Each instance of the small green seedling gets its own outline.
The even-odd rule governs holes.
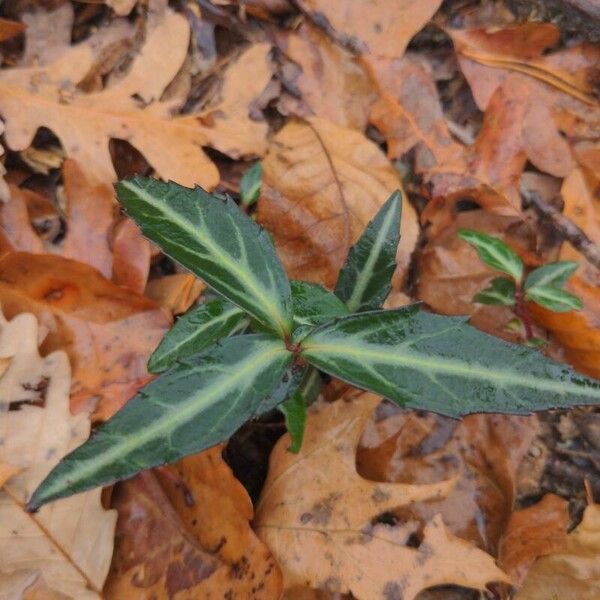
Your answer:
[[[489,287],[475,295],[474,301],[482,304],[507,306],[512,308],[516,316],[516,326],[525,330],[525,342],[532,345],[539,345],[540,340],[533,337],[532,324],[527,308],[526,302],[530,301],[554,312],[565,312],[582,309],[582,301],[562,288],[578,267],[577,262],[567,261],[559,261],[547,264],[534,270],[525,279],[523,262],[511,248],[500,239],[479,231],[461,228],[458,233],[459,237],[470,244],[476,249],[481,260],[493,269],[505,273],[509,277],[498,277],[492,280]]]
[[[261,192],[262,178],[262,167],[260,161],[258,161],[245,171],[240,181],[240,202],[243,208],[247,209],[258,201]]]
[[[320,371],[387,398],[400,405],[456,417],[479,412],[521,413],[600,402],[600,382],[585,377],[527,347],[507,343],[470,327],[466,318],[434,315],[414,305],[391,310],[380,309],[390,289],[400,234],[401,193],[393,193],[350,251],[333,294],[315,284],[288,280],[270,237],[227,196],[212,195],[199,188],[191,189],[146,178],[137,178],[117,184],[119,201],[149,239],[160,246],[163,251],[206,282],[220,297],[197,307],[177,321],[150,359],[149,369],[160,374],[83,444],[64,458],[38,487],[28,505],[32,511],[49,501],[129,477],[142,470],[172,462],[228,439],[244,422],[276,407],[282,407],[292,438],[292,450],[299,450],[304,429],[307,397],[320,387]],[[522,267],[513,259],[510,274],[519,279]],[[556,277],[543,276],[535,285],[557,282]]]

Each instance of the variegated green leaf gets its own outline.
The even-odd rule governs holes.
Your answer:
[[[248,325],[249,319],[242,310],[225,300],[216,299],[202,304],[193,309],[178,319],[174,326],[164,337],[148,361],[148,370],[153,373],[158,373],[166,370],[179,360],[203,350],[219,339],[239,332]]]
[[[295,328],[306,326],[311,328],[333,318],[349,314],[348,308],[338,297],[317,284],[301,281],[291,281],[293,308],[293,319]]]
[[[269,235],[239,210],[236,204],[228,197],[211,195],[198,187],[191,189],[180,186],[172,182],[164,183],[154,179],[137,177],[117,184],[118,197],[128,213],[136,222],[147,237],[160,246],[163,251],[202,279],[226,298],[247,312],[281,337],[286,337],[291,331],[291,295],[289,283]]]
[[[571,261],[557,261],[557,262],[546,264],[536,269],[529,274],[524,284],[524,288],[526,291],[535,286],[547,286],[549,285],[560,288],[566,283],[568,279],[578,268],[578,263]]]
[[[65,457],[45,479],[32,497],[29,506],[32,511],[48,501],[131,476],[143,469],[175,461],[186,455],[208,448],[227,438],[246,421],[258,412],[274,407],[264,400],[270,396],[293,359],[282,341],[264,333],[227,338],[203,353],[185,359],[145,387],[114,416],[97,430],[87,442]]]
[[[286,426],[291,438],[291,443],[289,449],[290,452],[297,453],[301,450],[303,440],[306,420],[306,404],[304,396],[301,389],[296,389],[293,394],[280,405],[280,409],[284,415]]]
[[[250,206],[256,202],[260,196],[262,180],[262,167],[260,161],[258,161],[245,171],[240,181],[240,199],[242,204],[247,207]]]
[[[401,204],[402,200],[400,191],[396,191],[389,198],[366,228],[357,242],[350,250],[347,258],[340,272],[334,293],[345,303],[351,312],[358,312],[380,308],[391,289],[391,281],[396,265],[396,254],[400,237]]]
[[[352,315],[322,326],[304,339],[302,355],[306,360],[329,374],[382,395],[400,404],[456,417],[477,412],[527,413],[538,410],[600,402],[600,382],[579,375],[567,366],[548,359],[535,350],[508,343],[483,333],[467,324],[464,318],[440,316],[424,312],[414,305],[391,311],[376,311]]]
[[[573,310],[581,310],[583,306],[582,301],[576,296],[560,288],[549,285],[536,285],[528,290],[526,294],[526,298],[554,312],[567,312]]]
[[[479,231],[467,229],[459,229],[458,236],[476,249],[481,260],[490,267],[510,275],[518,282],[521,280],[523,273],[523,263],[517,254],[506,244],[500,239]]]
[[[515,297],[516,287],[514,281],[503,277],[498,277],[491,281],[490,286],[474,296],[474,301],[482,304],[491,305],[498,305],[511,306],[515,304]]]

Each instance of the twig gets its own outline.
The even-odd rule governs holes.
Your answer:
[[[579,227],[555,208],[540,197],[535,191],[529,190],[522,190],[521,193],[526,206],[531,206],[544,218],[548,219],[552,224],[555,229],[563,238],[571,243],[591,264],[600,269],[600,247],[593,242]]]
[[[366,44],[354,36],[342,32],[338,32],[331,24],[328,19],[323,13],[310,11],[304,4],[303,0],[288,0],[289,4],[293,6],[296,10],[306,17],[312,24],[326,35],[335,43],[339,45],[353,54],[358,55],[362,54],[368,51]]]

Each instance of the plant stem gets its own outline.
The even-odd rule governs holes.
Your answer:
[[[532,321],[525,304],[525,296],[521,284],[518,285],[515,295],[515,306],[514,311],[516,315],[523,323],[525,330],[525,341],[527,342],[533,338],[533,330]]]

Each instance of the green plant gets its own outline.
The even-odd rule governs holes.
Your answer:
[[[493,269],[505,273],[509,277],[498,277],[492,280],[489,287],[475,295],[474,301],[482,304],[510,306],[517,317],[517,325],[521,324],[525,332],[525,343],[535,344],[539,342],[533,335],[531,319],[528,312],[526,303],[530,301],[554,312],[565,312],[582,309],[582,303],[579,298],[563,289],[568,279],[578,268],[577,262],[559,261],[547,264],[534,270],[525,279],[523,262],[511,248],[500,239],[479,231],[461,228],[458,233],[459,237],[474,247],[482,261]]]
[[[317,369],[384,396],[401,405],[459,417],[472,412],[526,412],[600,401],[600,383],[579,375],[566,366],[550,360],[530,348],[510,344],[475,330],[461,317],[445,317],[425,312],[417,304],[389,311],[380,309],[390,287],[399,237],[401,195],[397,191],[387,201],[349,253],[334,294],[308,282],[289,282],[268,234],[247,217],[230,198],[142,177],[117,184],[118,198],[146,236],[213,288],[222,298],[201,305],[177,322],[150,360],[150,368],[163,373],[143,389],[85,443],[63,459],[36,490],[28,506],[33,511],[45,502],[134,475],[140,470],[171,462],[225,440],[247,420],[282,404],[297,449],[304,425],[305,396],[318,380]]]

